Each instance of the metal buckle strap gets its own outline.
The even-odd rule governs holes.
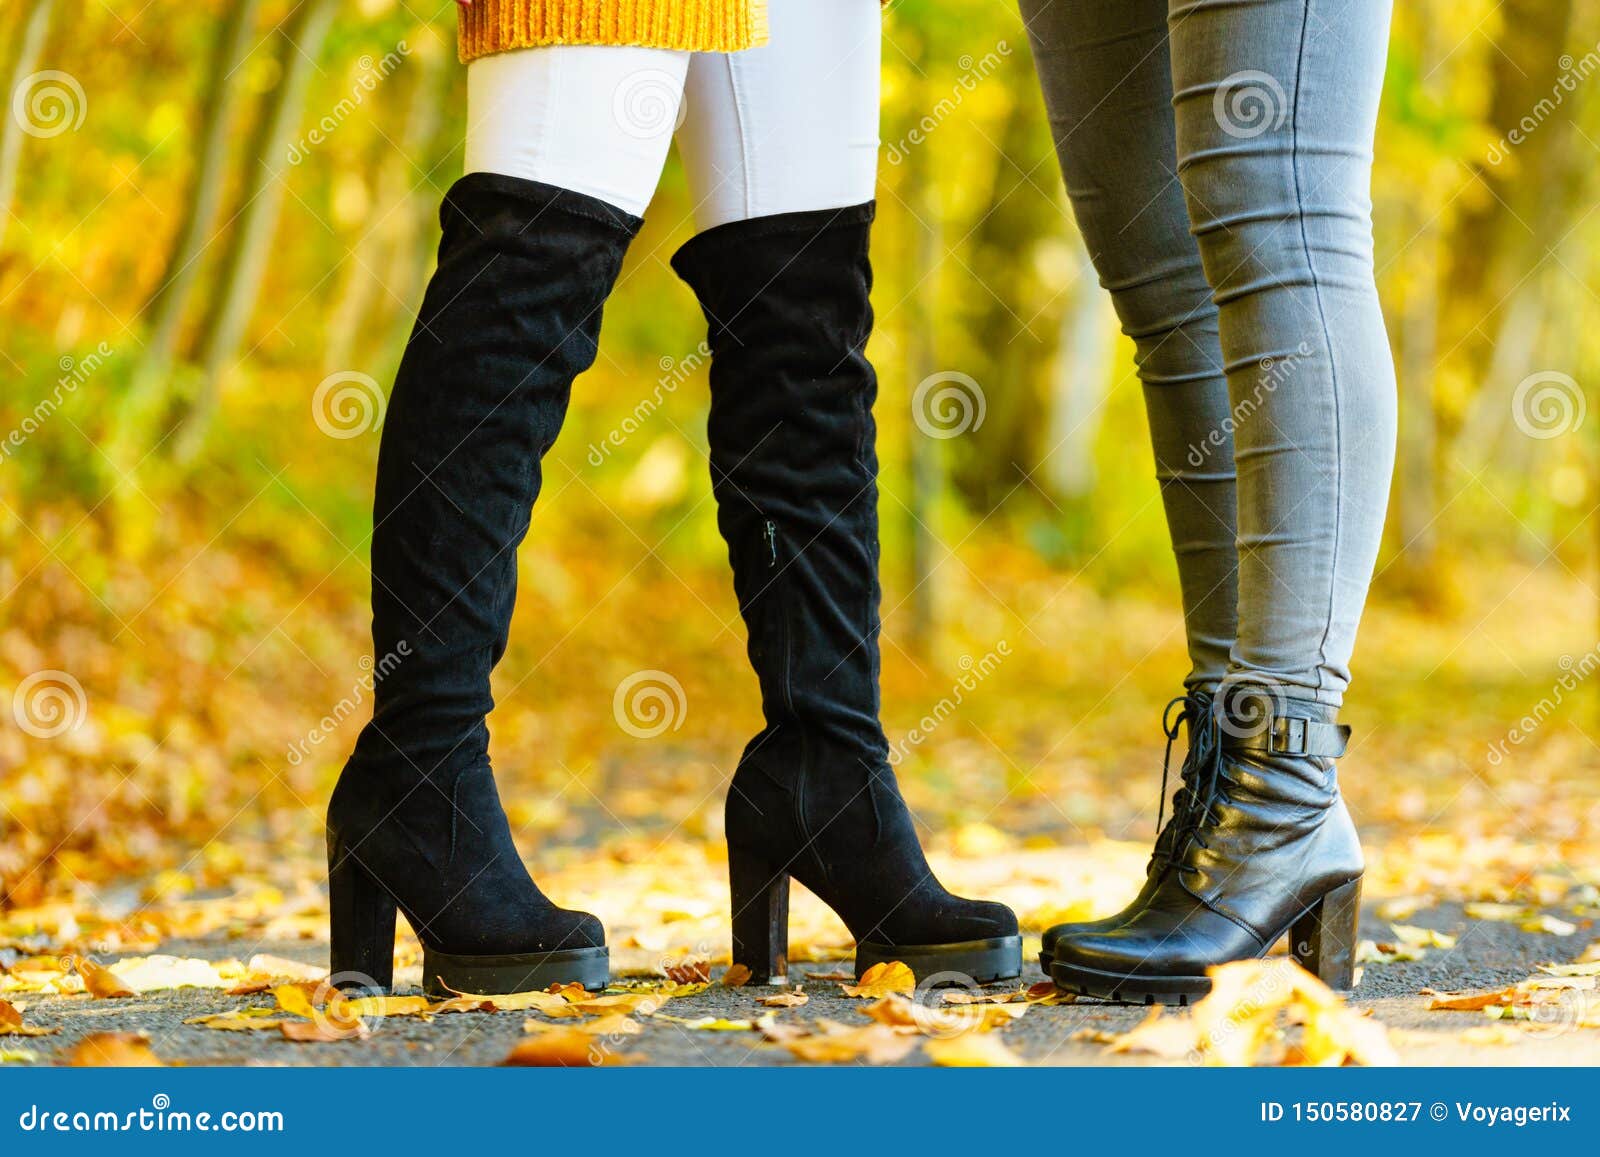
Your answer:
[[[1224,728],[1224,746],[1230,750],[1266,752],[1270,754],[1330,758],[1339,758],[1346,753],[1350,732],[1349,726],[1284,716],[1273,716],[1264,721],[1258,728],[1244,735],[1233,734]]]

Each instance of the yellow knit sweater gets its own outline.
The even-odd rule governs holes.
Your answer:
[[[541,45],[560,44],[638,45],[689,51],[735,51],[760,45],[767,39],[766,0],[475,0],[471,7],[462,9],[459,30],[459,54],[463,61],[498,52]]]

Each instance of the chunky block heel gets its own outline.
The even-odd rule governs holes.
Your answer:
[[[356,858],[331,838],[328,843],[330,910],[330,982],[342,989],[386,991],[392,986],[397,904],[384,888],[376,882]]]
[[[765,856],[743,849],[729,848],[729,872],[732,915],[733,961],[750,969],[753,982],[759,984],[784,984],[787,979],[789,877],[786,871],[772,867]]]
[[[1299,963],[1333,989],[1347,991],[1353,988],[1359,917],[1361,878],[1357,878],[1327,893],[1296,920],[1291,930],[1291,952]]]
[[[380,994],[392,989],[397,902],[358,860],[331,838],[329,842],[330,937],[331,945],[329,982],[342,990]],[[553,984],[579,983],[589,990],[602,990],[609,981],[609,952],[605,946],[580,946],[540,952],[487,955],[449,954],[423,943],[423,990],[429,998],[442,999],[458,993],[493,995],[542,990]]]

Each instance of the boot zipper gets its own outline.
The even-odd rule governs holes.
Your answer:
[[[781,697],[791,726],[796,726],[800,747],[800,756],[795,783],[795,818],[803,847],[810,848],[821,870],[823,880],[828,878],[827,867],[814,846],[804,804],[807,789],[808,745],[805,729],[797,726],[792,684],[793,634],[791,620],[792,604],[777,576],[770,585],[772,595],[778,599],[777,612],[780,624],[782,648]],[[775,520],[765,520],[764,536],[769,552],[769,570],[778,567],[778,530]]]
[[[772,594],[777,597],[782,640],[783,666],[781,682],[783,702],[792,720],[794,713],[791,678],[792,654],[792,634],[790,620],[791,608],[778,579],[774,578],[769,585]],[[778,564],[778,529],[775,521],[768,519],[764,525],[764,537],[769,551],[769,569],[775,569]]]

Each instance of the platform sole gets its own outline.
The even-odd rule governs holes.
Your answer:
[[[968,983],[984,984],[1020,977],[1022,970],[1022,941],[1020,935],[935,945],[893,945],[864,941],[857,945],[855,968],[858,978],[875,964],[899,961],[907,965],[920,983],[933,982],[952,985]]]
[[[1205,976],[1158,976],[1111,973],[1055,961],[1048,966],[1048,973],[1057,988],[1069,994],[1087,996],[1117,1003],[1185,1006],[1207,995],[1211,988],[1210,978]]]
[[[602,990],[609,981],[609,950],[603,946],[537,953],[490,956],[469,956],[446,954],[424,948],[423,971],[423,991],[431,998],[444,998],[456,993],[498,995],[545,990],[552,985],[580,984],[587,990]]]
[[[1324,894],[1299,915],[1277,936],[1271,938],[1255,959],[1264,959],[1283,934],[1289,936],[1291,957],[1334,991],[1348,993],[1354,986],[1355,958],[1358,930],[1361,881],[1359,877]],[[1123,1003],[1140,1004],[1187,1005],[1209,994],[1212,984],[1209,976],[1111,972],[1057,960],[1047,970],[1057,987],[1064,992]]]

